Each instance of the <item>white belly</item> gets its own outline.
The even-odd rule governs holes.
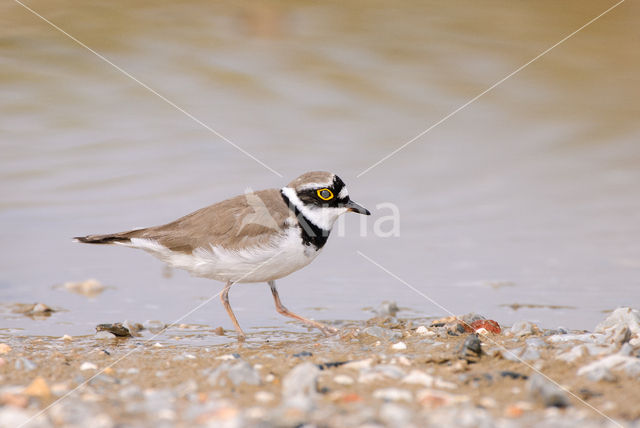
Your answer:
[[[123,244],[131,247],[143,249],[157,257],[173,267],[187,270],[193,275],[222,281],[243,282],[264,282],[281,278],[309,264],[320,252],[313,247],[303,245],[300,234],[300,230],[296,227],[291,227],[285,234],[275,237],[269,245],[238,250],[230,250],[219,247],[197,248],[191,255],[172,251],[153,240],[136,238],[132,238],[130,244]]]

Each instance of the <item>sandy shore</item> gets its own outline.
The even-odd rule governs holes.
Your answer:
[[[494,333],[481,328],[477,333],[465,331],[465,325],[479,326],[472,314],[458,320],[403,319],[391,312],[365,322],[342,322],[339,336],[325,337],[315,332],[300,334],[280,334],[276,341],[270,333],[252,334],[246,343],[230,343],[207,347],[185,344],[170,333],[190,326],[172,327],[158,336],[144,328],[137,337],[117,338],[109,334],[65,338],[0,336],[0,426],[70,426],[87,427],[140,426],[298,426],[305,423],[311,426],[574,426],[636,426],[640,417],[640,313],[630,309],[618,309],[591,332],[541,329],[526,321]]]

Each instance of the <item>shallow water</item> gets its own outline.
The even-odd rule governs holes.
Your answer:
[[[639,118],[640,54],[633,44],[638,38],[638,4],[626,2],[366,174],[358,174],[614,4],[592,1],[517,3],[426,2],[386,3],[242,3],[174,2],[89,4],[63,1],[29,2],[33,9],[284,176],[274,174],[15,3],[0,5],[0,133],[0,300],[5,303],[41,302],[64,310],[40,321],[5,312],[1,324],[7,331],[22,334],[90,334],[96,324],[127,319],[174,321],[219,291],[222,285],[177,271],[165,276],[161,263],[146,254],[122,248],[88,246],[72,243],[69,237],[164,223],[208,204],[253,188],[280,187],[305,170],[326,169],[341,174],[353,198],[374,211],[363,233],[357,216],[346,219],[345,236],[332,236],[323,254],[310,266],[278,282],[281,296],[288,308],[322,320],[365,319],[382,300],[395,300],[405,310],[399,316],[435,316],[476,311],[506,324],[527,318],[547,327],[592,328],[606,310],[637,303],[640,293],[640,137]],[[265,327],[304,330],[276,314],[266,284],[237,285],[231,292],[232,305],[248,333]],[[374,237],[374,221],[390,212],[376,206],[387,201],[400,207],[400,237]],[[232,328],[216,298],[181,322]],[[91,299],[59,289],[56,284],[94,277],[111,288]],[[356,250],[373,259],[441,306],[432,302],[363,258]],[[535,305],[514,310],[512,304]]]

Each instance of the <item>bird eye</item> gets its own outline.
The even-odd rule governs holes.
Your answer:
[[[326,201],[332,199],[334,195],[333,194],[330,189],[324,188],[323,189],[319,189],[317,192],[318,197],[321,199]]]

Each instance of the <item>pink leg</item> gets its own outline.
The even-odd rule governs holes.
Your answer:
[[[231,281],[228,281],[225,286],[220,296],[223,304],[238,334],[238,341],[244,341],[246,336],[244,332],[240,326],[232,310],[229,302],[228,295],[230,288],[233,284]]]
[[[332,327],[318,322],[313,320],[308,319],[296,314],[289,311],[282,303],[280,299],[275,285],[275,281],[269,281],[268,283],[271,289],[272,294],[274,298],[275,305],[278,312],[283,315],[296,319],[319,329],[326,335],[337,332],[338,330]]]

